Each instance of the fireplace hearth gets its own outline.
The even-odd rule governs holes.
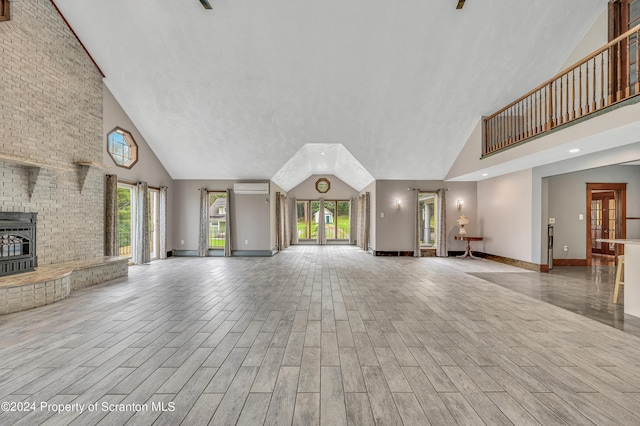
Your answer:
[[[37,267],[36,244],[36,235],[37,213],[5,212],[0,212],[0,276],[10,275],[25,272],[32,271]]]

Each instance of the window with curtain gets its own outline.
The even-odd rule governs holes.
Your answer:
[[[209,249],[225,249],[225,245],[227,229],[227,214],[228,204],[227,193],[222,191],[209,191],[208,194],[209,209],[208,207],[209,239]]]
[[[125,257],[132,257],[132,254],[135,250],[135,235],[137,211],[136,204],[136,190],[135,186],[123,183],[118,183],[118,232],[119,250],[118,255]]]
[[[433,192],[419,192],[418,199],[418,212],[419,234],[419,241],[421,246],[436,247],[438,238],[437,236],[438,230],[437,207],[438,209],[437,193]]]

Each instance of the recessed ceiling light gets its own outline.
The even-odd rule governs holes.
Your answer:
[[[580,149],[576,148],[572,149],[570,149],[569,152],[572,153],[576,153],[580,151]]]
[[[321,152],[321,155],[325,155],[325,152]]]
[[[484,177],[488,176],[488,173],[483,173],[482,176]]]

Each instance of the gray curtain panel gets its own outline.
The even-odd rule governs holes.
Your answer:
[[[437,216],[437,226],[438,228],[437,233],[436,256],[443,257],[448,256],[447,237],[447,231],[446,220],[447,216],[446,211],[446,189],[439,189],[437,192],[438,199]]]
[[[283,249],[282,247],[283,243],[282,241],[281,224],[282,220],[281,213],[281,201],[280,192],[276,192],[276,208],[275,206],[276,214],[276,248],[279,252]]]
[[[209,197],[207,188],[200,188],[200,221],[198,245],[198,256],[203,257],[208,256],[209,242],[209,234],[208,230],[209,224]],[[227,199],[227,212],[229,203]]]
[[[160,198],[159,202],[160,206],[159,217],[159,259],[167,259],[167,251],[166,247],[167,241],[167,195],[168,187],[164,186],[160,186]]]
[[[370,193],[366,192],[364,199],[364,209],[365,215],[364,220],[363,241],[364,251],[368,251],[369,246],[370,230]]]
[[[297,239],[299,238],[297,224],[297,201],[294,197],[291,201],[293,208],[293,213],[291,216],[291,244],[298,244],[299,240]]]
[[[232,237],[232,198],[231,200],[232,192],[231,188],[226,190],[227,204],[226,213],[225,215],[226,219],[225,240],[224,257],[232,257],[232,249],[231,245]]]
[[[150,262],[150,243],[149,220],[149,205],[148,186],[146,182],[137,182],[137,212],[136,235],[136,246],[133,260],[135,264],[144,264]]]
[[[283,225],[284,231],[284,248],[288,248],[290,244],[290,216],[289,201],[287,196],[283,194],[284,217]]]
[[[324,207],[324,198],[320,198],[319,202],[318,221],[318,225],[317,232],[318,230],[317,242],[320,246],[326,243],[325,227],[325,220],[324,216],[325,212]]]
[[[105,201],[105,256],[119,256],[119,244],[118,221],[118,202],[117,175],[113,174],[106,174]]]
[[[278,200],[277,205],[278,210],[277,217],[277,231],[279,244],[278,245],[278,249],[281,251],[287,248],[286,223],[286,198],[283,193],[278,192],[277,195]]]
[[[416,198],[415,196],[416,203],[416,207],[415,212],[416,216],[415,223],[415,230],[414,251],[414,257],[421,257],[420,242],[421,221],[420,214],[420,190],[416,188]]]
[[[350,239],[350,244],[357,244],[357,198],[352,198],[350,201],[350,236],[349,241]]]
[[[362,195],[358,197],[358,203],[357,212],[358,216],[357,231],[357,245],[363,250],[363,239],[364,217],[364,208],[363,197]]]

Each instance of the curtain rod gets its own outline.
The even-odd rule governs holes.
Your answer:
[[[121,183],[134,186],[138,184],[139,181],[133,181],[117,178],[118,183]],[[160,190],[160,187],[159,187],[148,185],[148,189],[159,190]]]

